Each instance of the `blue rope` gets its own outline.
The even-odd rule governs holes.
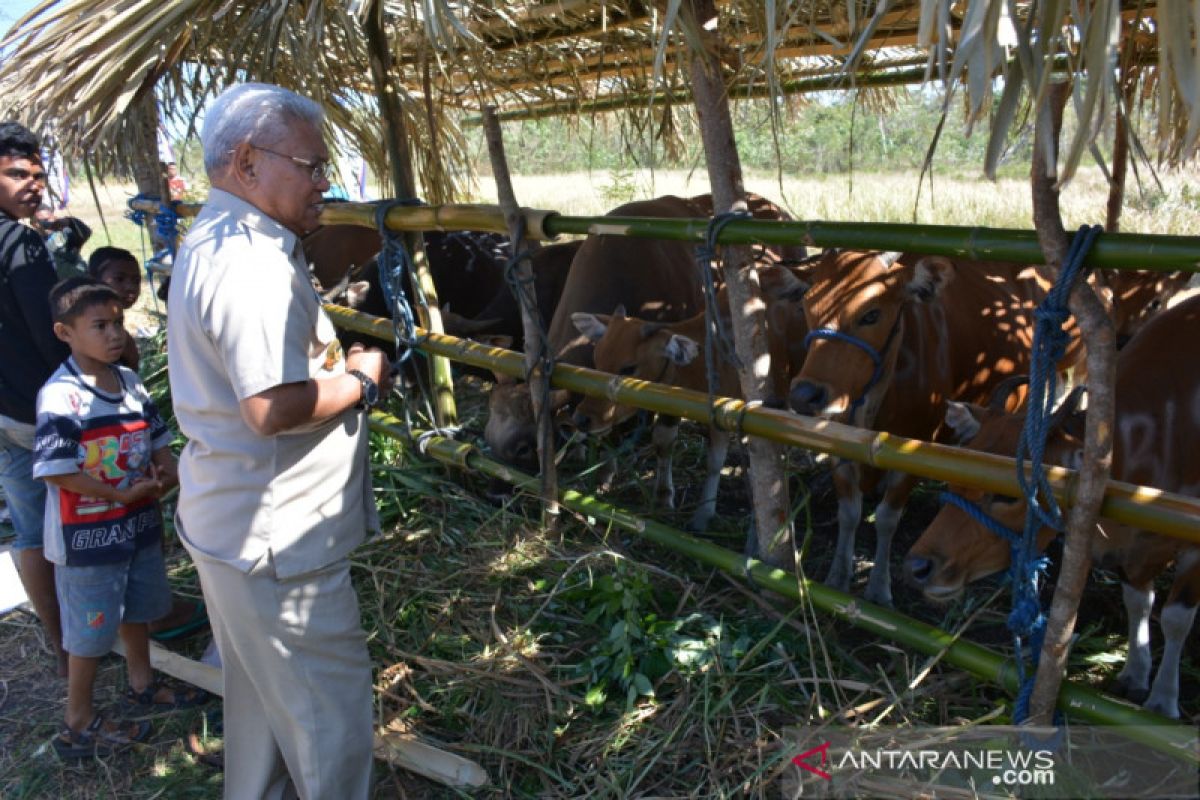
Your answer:
[[[392,320],[396,351],[395,366],[411,358],[414,347],[420,343],[415,331],[416,323],[414,312],[404,289],[406,277],[418,296],[418,302],[425,304],[425,298],[418,282],[411,279],[414,269],[411,257],[403,242],[401,233],[389,229],[386,224],[386,215],[394,207],[421,205],[421,201],[416,199],[377,201],[375,208],[375,222],[381,238],[382,246],[377,261],[380,283]]]
[[[1057,365],[1064,355],[1069,338],[1063,327],[1070,318],[1068,299],[1079,277],[1086,272],[1082,262],[1102,228],[1098,226],[1082,226],[1074,236],[1054,286],[1036,310],[1029,390],[1028,411],[1016,455],[1017,478],[1027,502],[1025,525],[1020,541],[1014,543],[1010,573],[1013,585],[1013,608],[1007,624],[1014,635],[1020,687],[1014,709],[1014,720],[1019,723],[1028,717],[1028,706],[1044,638],[1047,621],[1040,604],[1040,581],[1046,567],[1046,559],[1037,553],[1037,534],[1044,525],[1060,532],[1065,527],[1062,512],[1053,496],[1043,465],[1047,437],[1057,386]],[[1026,676],[1022,640],[1028,642],[1033,670]],[[1025,475],[1025,461],[1030,462],[1031,475]],[[1055,713],[1055,725],[1061,725],[1061,713]]]
[[[716,355],[718,348],[722,359],[740,371],[741,363],[737,356],[733,341],[722,320],[717,300],[717,292],[712,272],[712,264],[719,259],[719,238],[726,225],[740,219],[748,219],[753,216],[747,211],[729,211],[713,216],[708,223],[704,242],[695,247],[697,265],[699,269],[705,304],[705,361],[710,410],[718,391],[719,377],[716,364]]]

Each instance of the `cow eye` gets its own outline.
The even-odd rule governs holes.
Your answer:
[[[859,321],[859,325],[864,326],[874,325],[881,319],[881,311],[878,309],[872,309],[864,314]]]
[[[1161,299],[1155,298],[1148,304],[1147,309],[1152,312],[1156,311],[1160,308],[1162,304]]]
[[[637,368],[637,364],[635,363],[633,364],[625,365],[618,370],[618,374],[622,376],[631,376],[635,374]]]

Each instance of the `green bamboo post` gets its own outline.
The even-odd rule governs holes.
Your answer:
[[[1029,264],[1043,263],[1037,231],[983,227],[811,221],[774,221],[737,220],[723,228],[720,244],[780,244],[912,252],[984,261],[1005,261]],[[1101,234],[1085,260],[1086,267],[1098,269],[1137,269],[1159,271],[1200,271],[1200,236],[1110,233]],[[565,216],[549,211],[524,209],[529,232],[542,231],[548,238],[564,234],[609,234],[703,243],[708,219],[690,220],[600,216]],[[504,216],[497,206],[449,205],[394,209],[387,215],[387,226],[397,230],[481,230],[505,233]],[[374,225],[373,205],[342,203],[325,207],[322,219],[327,223]]]
[[[743,556],[654,521],[647,520],[579,492],[568,490],[561,492],[561,504],[575,512],[608,522],[658,545],[739,577],[746,575],[756,584],[796,601],[807,602],[842,621],[930,656],[940,656],[944,662],[998,685],[1014,695],[1018,688],[1017,675],[1010,659],[930,625],[815,582]],[[1173,722],[1127,702],[1115,700],[1082,685],[1065,682],[1057,704],[1065,712],[1092,724],[1119,726],[1128,737],[1188,763],[1200,763],[1200,744],[1194,727]],[[424,442],[424,452],[441,463],[499,478],[535,495],[539,492],[539,480],[481,455],[473,445],[434,435]],[[381,413],[371,414],[371,429],[410,444],[402,421]]]
[[[1009,496],[1020,496],[1013,458],[900,437],[762,407],[748,408],[742,400],[715,397],[716,414],[711,411],[707,394],[620,376],[560,363],[552,374],[552,386],[691,420],[801,448],[829,453],[882,469],[903,471],[920,477],[974,487]],[[1113,521],[1200,544],[1200,500],[1133,484],[1109,480],[1100,514]],[[423,350],[518,378],[524,374],[523,354],[454,337],[418,330]],[[384,339],[391,336],[390,321],[335,306],[324,306],[337,325]],[[1066,508],[1074,503],[1074,473],[1061,467],[1047,467],[1047,476],[1057,500]]]
[[[383,126],[393,187],[397,197],[408,199],[417,197],[406,121],[390,79],[391,54],[384,27],[384,0],[374,0],[365,21],[365,30],[367,35],[369,63]],[[415,304],[420,324],[436,332],[444,331],[436,290],[430,272],[420,232],[406,232],[405,244],[413,259],[412,283],[426,299],[427,305]],[[430,359],[429,367],[433,394],[432,403],[437,424],[442,427],[457,425],[457,414],[453,389],[453,379],[449,363],[446,359],[436,356]]]

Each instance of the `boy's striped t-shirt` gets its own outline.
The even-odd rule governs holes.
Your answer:
[[[83,473],[117,488],[127,488],[137,479],[149,476],[152,452],[171,443],[172,435],[136,374],[123,366],[112,366],[122,390],[117,394],[105,393],[86,381],[71,357],[57,369],[38,394],[33,474],[35,478]],[[162,535],[162,517],[157,501],[148,499],[131,506],[72,492],[47,483],[44,557],[56,564],[79,566],[117,562],[129,559],[136,550],[158,541]]]

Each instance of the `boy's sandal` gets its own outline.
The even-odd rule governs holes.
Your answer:
[[[137,692],[131,687],[126,690],[125,695],[126,702],[137,707],[140,711],[168,711],[194,707],[208,702],[210,698],[209,692],[193,687],[172,687],[159,680],[154,680],[144,690]],[[155,701],[158,692],[165,689],[170,693],[171,699],[167,701]]]
[[[65,759],[85,758],[106,754],[148,738],[151,728],[147,721],[129,722],[111,729],[105,729],[105,717],[98,712],[82,731],[76,732],[65,724],[53,741],[53,748],[58,755]]]

